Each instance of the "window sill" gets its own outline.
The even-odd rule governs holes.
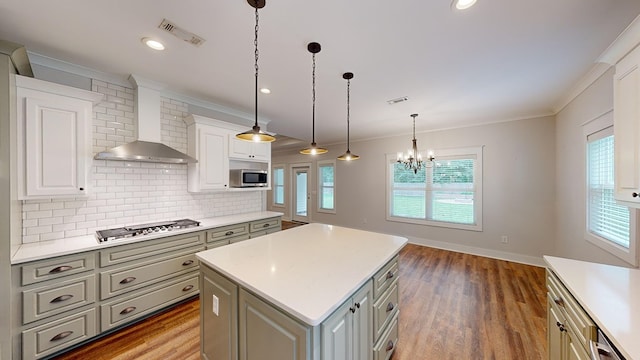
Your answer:
[[[407,223],[419,225],[431,226],[442,227],[460,230],[464,230],[481,232],[483,231],[481,223],[477,224],[463,224],[437,221],[417,219],[398,217],[391,216],[387,216],[386,220],[396,222]]]

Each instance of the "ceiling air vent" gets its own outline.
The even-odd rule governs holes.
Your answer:
[[[180,28],[170,21],[164,18],[158,27],[172,34],[178,38],[186,42],[198,47],[203,44],[206,40],[199,36]]]
[[[406,96],[402,96],[404,97],[394,98],[396,99],[387,100],[387,103],[390,105],[392,105],[403,102],[408,100],[408,97]]]

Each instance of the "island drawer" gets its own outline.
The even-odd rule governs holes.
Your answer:
[[[373,351],[374,355],[374,360],[389,360],[391,357],[396,347],[398,339],[398,320],[399,310],[394,317],[387,330],[387,331],[374,347]]]
[[[125,267],[121,267],[100,273],[100,293],[101,299],[104,299],[163,280],[170,278],[184,271],[193,270],[198,268],[198,262],[194,253],[204,249],[200,248],[184,252],[173,253],[165,257],[141,263],[136,263]]]
[[[275,218],[271,218],[257,221],[250,222],[250,232],[252,233],[266,230],[277,229],[276,231],[281,230],[281,220],[279,216]]]
[[[95,269],[95,254],[90,252],[88,253],[83,253],[67,256],[57,257],[52,259],[34,262],[20,265],[21,285],[27,285],[48,280],[54,279]]]
[[[199,290],[199,276],[197,272],[194,272],[181,277],[180,278],[156,285],[148,289],[142,290],[124,298],[119,299],[100,305],[101,321],[101,330],[106,331],[112,328],[128,322],[134,319],[144,316],[171,304],[197,294]]]
[[[100,266],[103,267],[114,265],[134,260],[143,260],[155,255],[165,254],[166,252],[189,248],[204,244],[205,231],[191,233],[150,240],[133,244],[114,247],[100,251]]]
[[[94,308],[87,310],[22,332],[22,358],[27,359],[36,359],[48,355],[72,345],[81,342],[90,338],[97,334],[96,325],[96,312]]]
[[[584,349],[589,349],[589,342],[597,339],[597,329],[596,325],[568,291],[559,279],[547,268],[547,288],[552,301],[557,304],[563,315],[571,333],[575,338],[574,340],[580,343]]]
[[[397,279],[390,288],[378,300],[374,305],[373,317],[374,323],[374,342],[381,336],[390,322],[398,310],[399,298]]]
[[[397,256],[390,261],[380,270],[374,275],[374,302],[388,289],[398,276],[398,258]]]
[[[95,302],[95,276],[92,274],[86,276],[63,282],[59,282],[49,283],[49,285],[23,291],[23,323],[25,324],[89,304]]]
[[[231,225],[212,229],[207,231],[207,242],[214,242],[220,240],[227,239],[241,235],[248,234],[249,232],[249,223],[240,223],[242,224]]]

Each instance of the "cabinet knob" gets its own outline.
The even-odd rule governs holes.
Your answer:
[[[393,303],[391,302],[389,303],[388,304],[386,308],[386,312],[392,312],[395,307]]]
[[[189,291],[195,287],[192,285],[187,285],[189,286],[185,286],[182,290],[183,291]]]
[[[229,236],[234,234],[234,231],[227,231],[225,234],[225,236]]]
[[[350,307],[349,310],[353,313],[355,313],[356,309],[355,307]]]
[[[120,281],[120,284],[127,284],[132,282],[136,280],[136,278],[134,277],[128,277]]]
[[[124,309],[120,312],[121,315],[125,315],[132,312],[136,310],[136,308],[135,306],[131,306]]]
[[[80,191],[84,191],[84,188],[82,187],[79,188]]]
[[[49,302],[53,304],[65,301],[70,299],[73,298],[73,295],[67,294],[66,295],[62,295],[55,298]]]
[[[73,331],[65,331],[56,335],[49,340],[52,341],[58,341],[63,339],[73,334]]]
[[[561,332],[566,332],[565,326],[561,323],[560,322],[556,322],[556,324]]]
[[[554,297],[554,302],[558,305],[564,307],[565,305],[564,300],[562,298],[556,297],[555,299]]]
[[[55,274],[60,273],[73,269],[73,267],[64,265],[65,266],[59,266],[49,271],[50,274]]]
[[[267,223],[266,222],[263,226],[263,228],[269,227],[271,225]]]
[[[393,350],[394,346],[394,344],[392,340],[389,340],[389,341],[385,350],[387,351],[385,352],[389,352]]]
[[[636,192],[633,192],[632,195],[632,197],[636,198],[636,197],[640,196],[640,194]]]
[[[355,304],[356,308],[358,308],[359,309],[361,305],[359,304],[361,303],[357,302]]]
[[[394,276],[393,272],[389,271],[386,276],[386,279],[390,279],[394,277]]]
[[[184,266],[188,266],[193,264],[195,262],[192,260],[189,260],[185,261],[181,264]]]

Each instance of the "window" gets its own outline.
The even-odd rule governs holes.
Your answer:
[[[606,115],[585,126],[586,140],[586,237],[589,241],[633,265],[637,264],[635,241],[635,222],[636,210],[617,204],[614,197],[614,137],[611,115]]]
[[[327,161],[322,161],[318,162],[318,212],[324,212],[335,213],[335,201],[334,197],[335,191],[335,161],[331,160]]]
[[[272,182],[273,186],[273,204],[277,206],[284,206],[284,166],[273,166],[273,178]]]
[[[416,173],[412,170],[405,169],[404,165],[397,163],[394,156],[388,155],[388,184],[387,188],[388,198],[387,220],[482,231],[482,147],[466,148],[442,150],[438,152],[437,158],[430,167],[422,168]]]

